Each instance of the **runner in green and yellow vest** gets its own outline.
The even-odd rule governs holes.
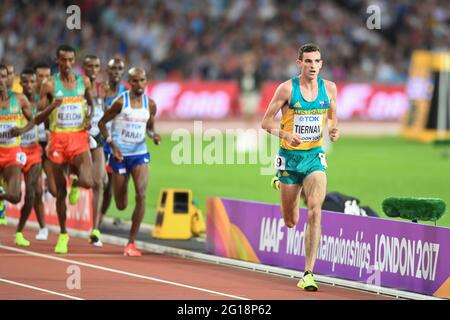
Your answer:
[[[32,120],[30,105],[26,97],[20,93],[15,93],[10,90],[8,83],[8,70],[7,66],[2,64],[0,67],[0,224],[6,224],[6,201],[16,205],[21,199],[21,169],[26,163],[26,156],[21,149],[21,129],[25,119]]]
[[[275,160],[275,166],[277,170],[277,176],[272,182],[275,186],[279,186],[281,194],[281,210],[286,226],[291,229],[297,224],[299,217],[299,198],[303,190],[308,211],[307,226],[305,236],[306,259],[303,278],[296,284],[299,288],[309,291],[316,291],[318,287],[314,280],[313,271],[318,249],[321,232],[321,207],[326,195],[326,171],[327,165],[324,151],[322,147],[325,126],[328,125],[328,134],[331,141],[336,141],[339,137],[336,114],[336,100],[337,92],[336,85],[332,82],[318,77],[322,64],[320,49],[316,44],[305,44],[299,48],[297,64],[302,74],[281,84],[277,89],[269,105],[262,122],[262,128],[280,138],[280,148]],[[280,124],[276,124],[275,117],[280,110],[282,114]]]
[[[49,125],[50,134],[46,152],[51,163],[52,179],[49,183],[50,192],[56,197],[56,207],[61,230],[55,249],[55,253],[67,253],[69,239],[66,228],[66,198],[67,194],[65,165],[69,164],[75,171],[78,177],[77,181],[72,181],[72,189],[68,199],[71,204],[76,204],[79,196],[78,187],[92,188],[93,184],[92,174],[93,168],[89,148],[89,137],[88,132],[93,112],[93,100],[91,90],[91,84],[88,78],[73,71],[73,67],[75,63],[75,50],[67,45],[61,45],[56,52],[56,59],[58,66],[58,72],[50,80],[43,83],[41,90],[39,108],[41,112],[46,111],[50,112]],[[59,101],[60,105],[55,104],[53,108],[48,109],[51,101]]]

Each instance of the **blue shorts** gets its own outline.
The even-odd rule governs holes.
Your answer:
[[[121,162],[117,162],[112,155],[110,156],[108,164],[110,166],[114,173],[122,175],[127,175],[131,173],[132,169],[133,169],[137,166],[142,164],[146,164],[150,163],[150,155],[151,154],[147,153],[145,154],[129,156],[124,156],[124,158]]]

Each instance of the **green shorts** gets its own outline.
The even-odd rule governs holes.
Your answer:
[[[277,157],[275,159],[275,167],[277,170],[277,176],[282,183],[287,184],[302,184],[305,177],[315,171],[321,171],[326,172],[326,167],[327,167],[325,155],[322,147],[317,147],[310,150],[288,150],[280,147]]]

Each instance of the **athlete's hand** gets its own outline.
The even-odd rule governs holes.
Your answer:
[[[338,128],[333,128],[329,129],[329,137],[332,142],[335,142],[339,137],[339,132]]]
[[[159,134],[158,133],[154,133],[153,136],[153,140],[154,144],[159,145],[161,140],[161,138]]]
[[[10,129],[9,133],[12,137],[16,137],[21,135],[23,133],[21,129],[22,128],[14,127]]]
[[[52,103],[52,107],[53,109],[57,108],[62,104],[63,100],[62,98],[54,98]]]
[[[87,118],[85,120],[85,124],[84,126],[85,130],[90,130],[92,126],[91,121],[91,119]]]
[[[288,142],[288,144],[294,147],[295,147],[301,144],[302,142],[300,135],[291,133],[287,133],[287,134],[284,139]]]
[[[124,159],[122,154],[120,150],[113,144],[111,146],[113,153],[113,157],[114,157],[116,161],[120,162]]]

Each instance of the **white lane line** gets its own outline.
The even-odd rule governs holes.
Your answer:
[[[4,279],[5,278],[0,278],[0,282],[4,282],[10,284],[27,288],[32,289],[37,291],[41,291],[47,293],[63,297],[75,300],[84,300],[84,299],[73,296],[68,295],[53,291],[37,287],[18,282],[10,280]]]
[[[142,275],[111,268],[96,265],[78,261],[74,260],[66,259],[44,254],[34,252],[4,245],[0,245],[1,249],[17,252],[29,255],[72,264],[83,266],[95,269],[124,275],[132,277],[137,278],[153,281],[176,286],[190,289],[209,293],[240,300],[250,300],[250,299],[243,297],[224,293],[193,286],[187,285],[181,283],[165,280],[159,278]]]

